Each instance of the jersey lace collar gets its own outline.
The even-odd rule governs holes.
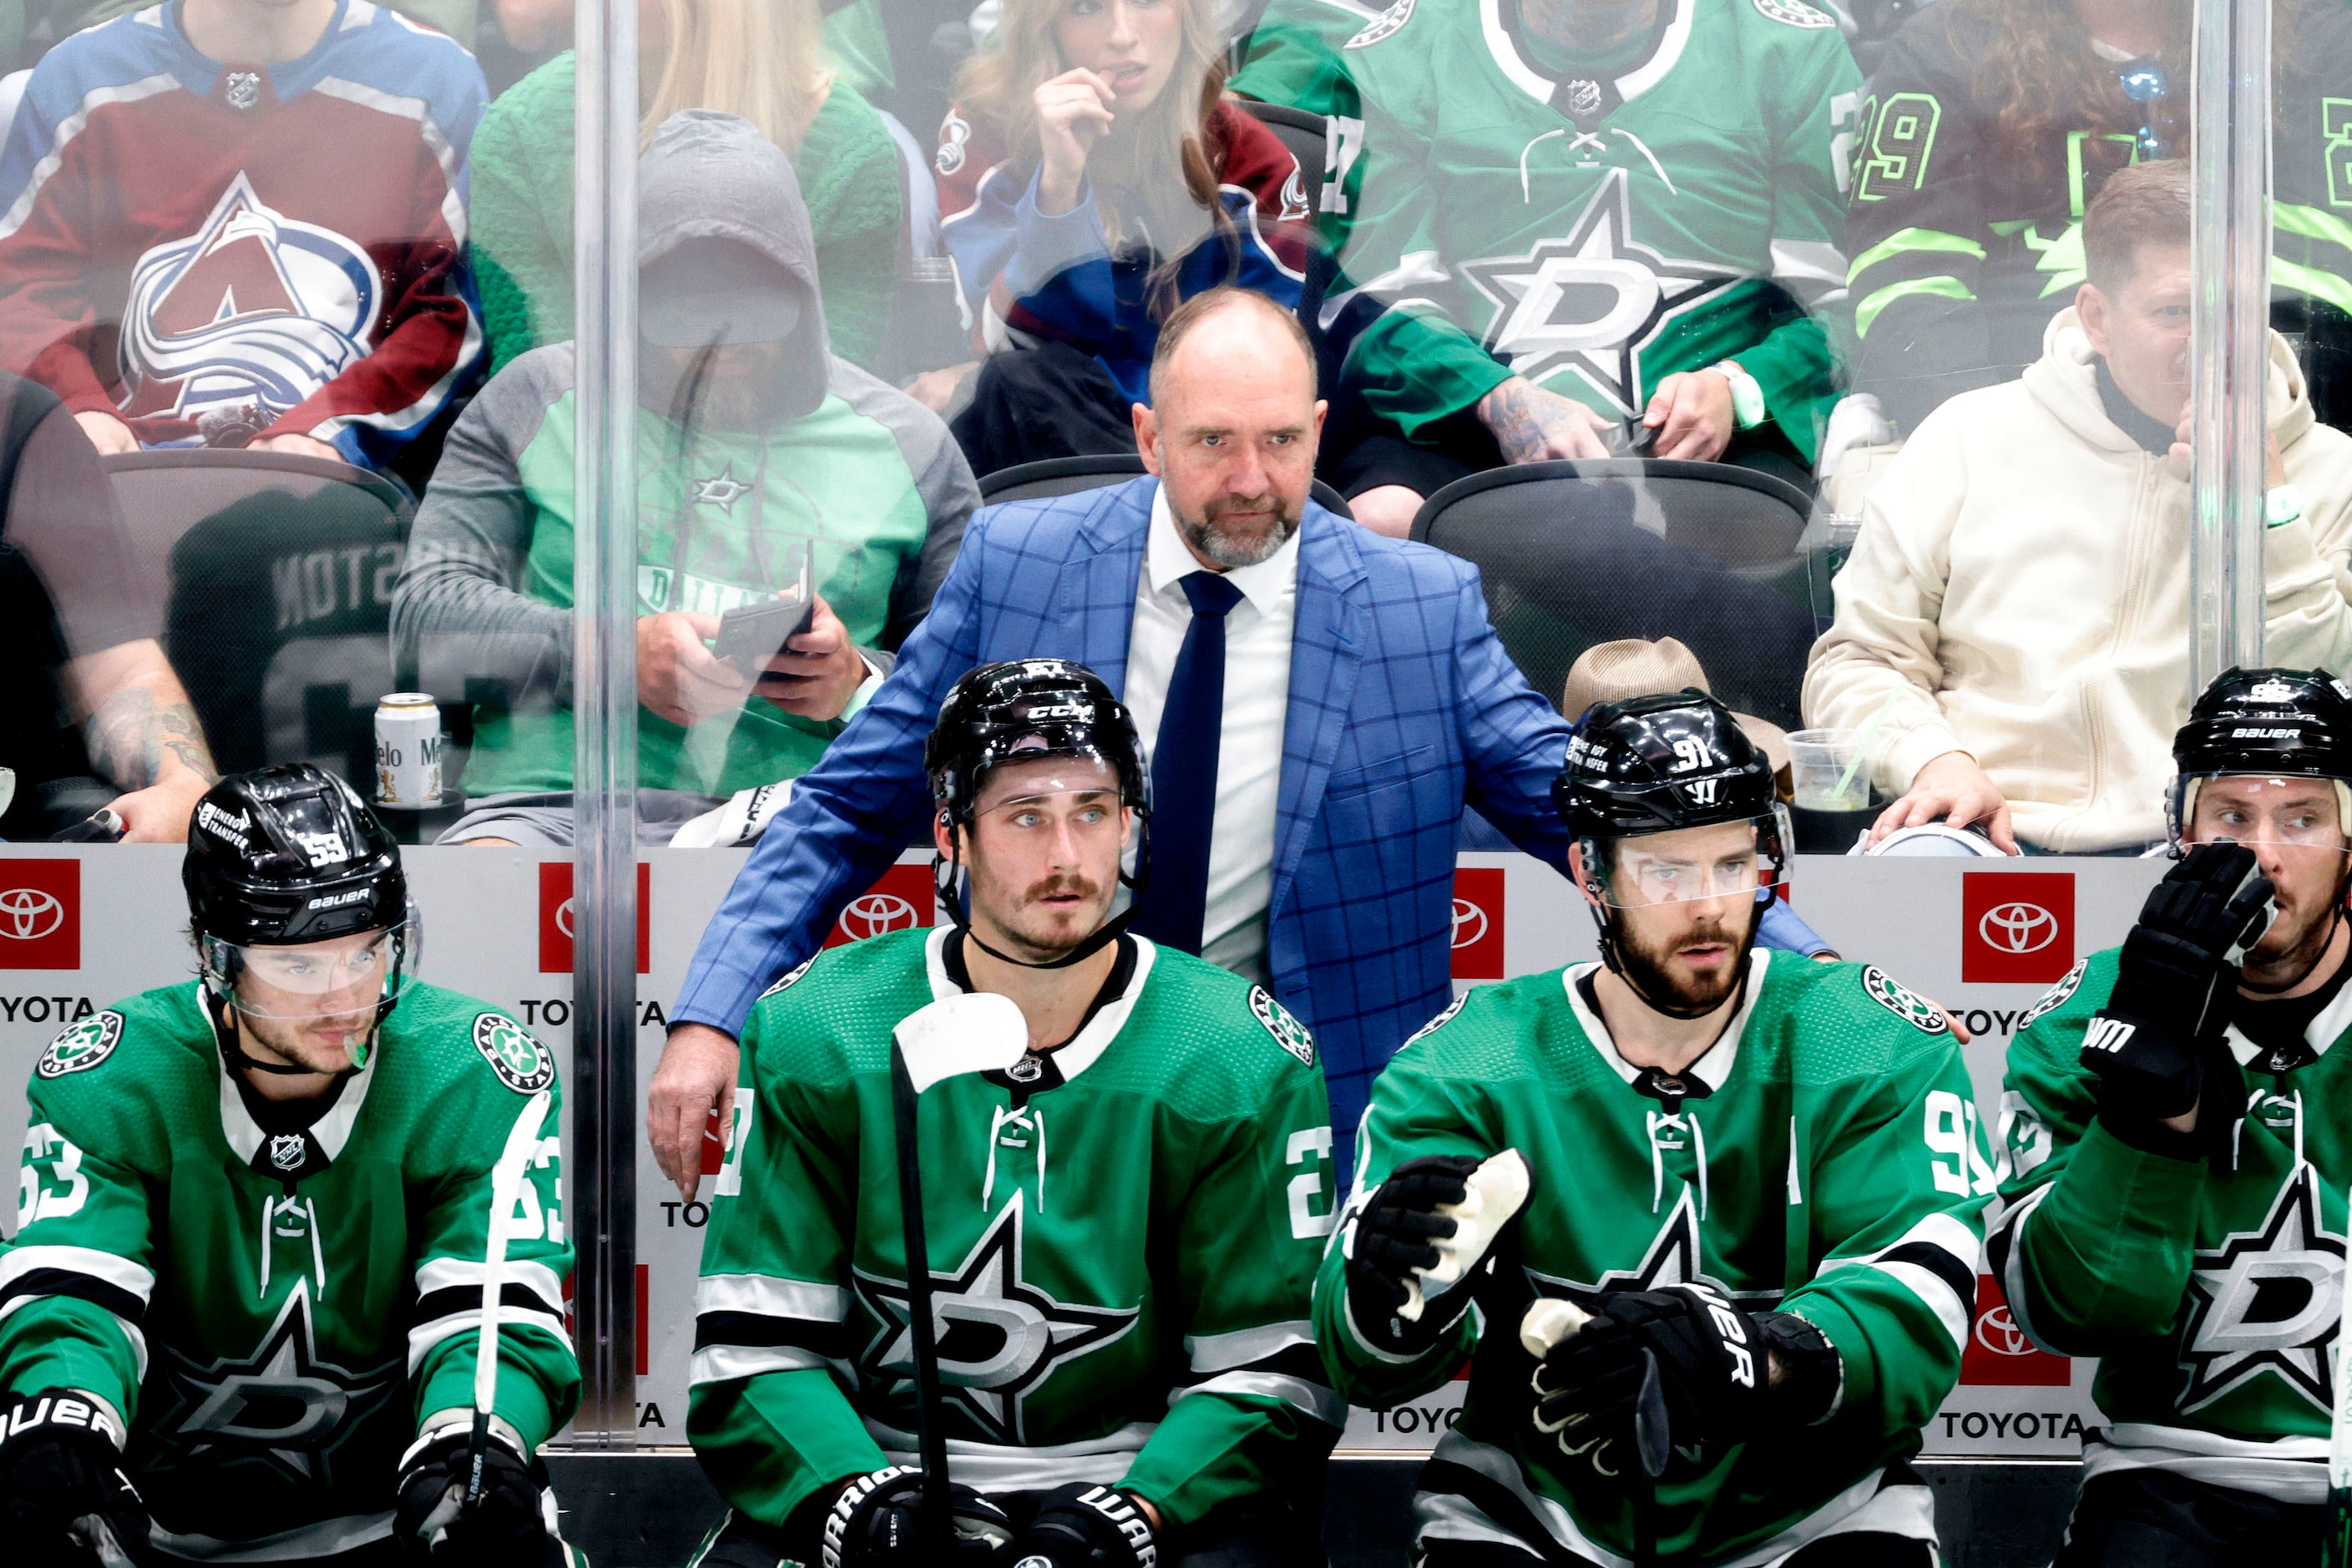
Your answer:
[[[378,1050],[371,1051],[368,1066],[344,1080],[345,1086],[333,1105],[305,1131],[308,1137],[329,1162],[338,1158],[348,1143],[380,1058],[382,1026],[378,1026]],[[245,1105],[230,1069],[216,1048],[212,1055],[218,1080],[220,1113],[226,1141],[240,1161],[250,1166],[260,1150],[273,1135],[261,1127]],[[202,1010],[206,1005],[200,982],[195,982],[196,1005]]]
[[[1661,82],[1677,64],[1689,41],[1697,0],[1661,0],[1664,24],[1655,32],[1655,46],[1643,58],[1612,76],[1599,72],[1584,79],[1556,79],[1535,60],[1519,37],[1518,0],[1479,0],[1481,26],[1492,58],[1507,78],[1538,101],[1555,106],[1580,122],[1593,122]]]
[[[2253,1040],[2235,1021],[2228,1026],[2223,1038],[2240,1066],[2261,1071],[2285,1071],[2320,1058],[2352,1026],[2352,959],[2347,959],[2333,984],[2337,988],[2306,1025],[2302,1034],[2309,1055],[2282,1051]]]
[[[1742,1000],[1716,1042],[1680,1075],[1704,1081],[1710,1093],[1720,1090],[1735,1065],[1741,1039],[1760,997],[1772,952],[1769,949],[1752,948]],[[1576,1019],[1597,1053],[1629,1087],[1633,1085],[1644,1070],[1627,1061],[1618,1050],[1603,1019],[1584,999],[1580,983],[1601,968],[1595,961],[1568,966],[1562,973],[1563,992]]]
[[[1149,978],[1157,951],[1152,942],[1129,931],[1126,940],[1133,943],[1134,965],[1131,978],[1119,995],[1101,1005],[1074,1037],[1053,1052],[1053,1059],[1063,1083],[1072,1082],[1103,1055],[1123,1027]],[[963,993],[964,988],[950,973],[945,956],[947,944],[958,929],[950,925],[935,928],[925,943],[926,964],[933,999],[940,1000]]]

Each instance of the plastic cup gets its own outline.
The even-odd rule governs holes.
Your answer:
[[[1858,763],[1864,744],[1860,731],[1815,729],[1794,731],[1788,735],[1795,805],[1802,809],[1823,812],[1852,812],[1869,807],[1869,770]]]

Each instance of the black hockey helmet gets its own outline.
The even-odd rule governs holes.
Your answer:
[[[200,800],[191,823],[183,876],[206,989],[225,1009],[215,1020],[227,1060],[244,1069],[291,1075],[306,1069],[255,1061],[240,1047],[225,1012],[229,1006],[260,1018],[253,999],[238,995],[237,980],[249,970],[293,1000],[288,1016],[316,1016],[323,1000],[303,1013],[302,994],[328,996],[382,976],[375,1022],[389,1016],[421,955],[421,931],[393,835],[345,782],[308,763],[275,766],[225,778]],[[373,932],[384,932],[382,942],[326,961],[287,951]],[[352,1072],[365,1068],[372,1045],[354,1047]]]
[[[201,798],[191,823],[182,873],[193,926],[197,935],[240,946],[291,946],[395,926],[407,917],[407,888],[395,838],[347,784],[308,763],[278,765],[224,778]]]
[[[1120,881],[1139,894],[1149,872],[1149,797],[1138,734],[1130,714],[1101,678],[1083,664],[1062,658],[1033,658],[985,664],[968,672],[950,689],[926,743],[924,763],[938,809],[950,829],[950,854],[934,859],[935,891],[940,904],[967,937],[976,942],[959,886],[961,843],[953,829],[971,826],[977,799],[988,773],[1010,762],[1055,757],[1085,758],[1107,765],[1118,781],[1121,804],[1136,813],[1137,837],[1132,874],[1121,868]],[[1037,965],[986,947],[992,956],[1030,968],[1060,968],[1081,962],[1122,935],[1133,918],[1135,903],[1128,906],[1068,952],[1050,963]]]
[[[1565,766],[1553,785],[1554,801],[1571,834],[1579,837],[1611,837],[1663,832],[1771,816],[1777,803],[1773,766],[1723,704],[1694,688],[1592,706],[1570,741]]]
[[[2206,780],[2232,775],[2327,779],[2335,783],[2340,830],[2352,835],[2352,688],[2325,669],[2232,668],[2218,678],[2194,703],[2188,721],[2177,732],[2172,749],[2178,773],[2168,803],[2168,828],[2177,853],[2194,819],[2199,788]]]
[[[959,824],[967,824],[987,773],[1010,761],[1058,756],[1086,757],[1105,763],[1119,781],[1122,804],[1141,813],[1149,810],[1138,735],[1132,719],[1102,679],[1084,665],[1060,658],[1034,658],[980,665],[961,679],[948,695],[926,743],[924,762],[937,804]]]

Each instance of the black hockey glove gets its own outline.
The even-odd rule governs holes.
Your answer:
[[[1430,1346],[1466,1311],[1480,1270],[1474,1269],[1449,1289],[1427,1301],[1419,1321],[1405,1321],[1397,1311],[1409,1299],[1407,1282],[1415,1270],[1436,1268],[1440,1256],[1431,1242],[1454,1237],[1457,1222],[1434,1212],[1442,1205],[1461,1205],[1467,1194],[1466,1179],[1482,1163],[1470,1156],[1423,1156],[1400,1164],[1373,1194],[1355,1221],[1345,1272],[1349,1309],[1359,1333],[1391,1354],[1415,1354]]]
[[[892,1467],[856,1478],[842,1491],[824,1521],[822,1568],[933,1568],[952,1563],[986,1563],[1013,1537],[1009,1520],[1001,1510],[967,1486],[950,1485],[950,1502],[953,1542],[945,1551],[935,1551],[919,1537],[919,1518],[921,1473],[912,1468]]]
[[[124,1568],[148,1541],[149,1522],[143,1503],[121,1470],[109,1420],[90,1401],[69,1391],[50,1388],[0,1406],[0,1530],[10,1547],[8,1561],[30,1568]]]
[[[403,1460],[395,1488],[395,1536],[428,1558],[438,1568],[534,1568],[561,1552],[548,1521],[545,1491],[528,1460],[494,1432],[485,1445],[481,1491],[469,1504],[466,1498],[471,1480],[470,1426],[461,1424],[442,1428],[414,1445]]]
[[[1683,1285],[1651,1292],[1613,1291],[1601,1298],[1590,1321],[1551,1348],[1535,1370],[1536,1425],[1571,1454],[1589,1453],[1604,1464],[1593,1439],[1643,1438],[1649,1456],[1644,1467],[1658,1474],[1670,1448],[1737,1443],[1771,1428],[1806,1425],[1828,1414],[1838,1395],[1842,1373],[1836,1353],[1813,1326],[1790,1313],[1748,1314],[1706,1285]],[[1656,1388],[1645,1424],[1664,1429],[1636,1432],[1635,1412],[1654,1364]],[[1774,1358],[1782,1369],[1778,1387],[1769,1379]]]
[[[1141,1508],[1129,1497],[1108,1487],[1074,1482],[1046,1494],[1010,1556],[1022,1568],[1156,1568],[1157,1537]]]
[[[2231,978],[2244,954],[2266,929],[2273,889],[2260,872],[2254,853],[2241,845],[2222,843],[2198,846],[2153,889],[2122,949],[2110,1001],[2090,1024],[2079,1058],[2084,1068],[2097,1075],[2100,1116],[2110,1131],[2128,1142],[2143,1143],[2151,1126],[2197,1106],[2201,1088],[2201,1041],[2222,1026]]]

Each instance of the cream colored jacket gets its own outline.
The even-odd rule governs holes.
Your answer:
[[[1835,622],[1813,647],[1801,700],[1809,726],[1864,729],[1880,714],[1869,760],[1874,784],[1889,797],[1903,794],[1927,762],[1954,749],[1970,752],[2009,800],[2021,840],[2060,853],[2113,848],[2161,839],[2172,736],[2189,710],[2189,488],[2109,419],[2097,395],[2089,342],[2071,308],[2053,319],[2042,356],[2019,380],[1955,396],[1922,423],[1868,496],[1854,552],[1834,583]],[[2305,510],[2302,521],[2267,531],[2266,664],[2352,669],[2352,437],[2315,423],[2302,375],[2283,339],[2270,334],[2269,423]]]

